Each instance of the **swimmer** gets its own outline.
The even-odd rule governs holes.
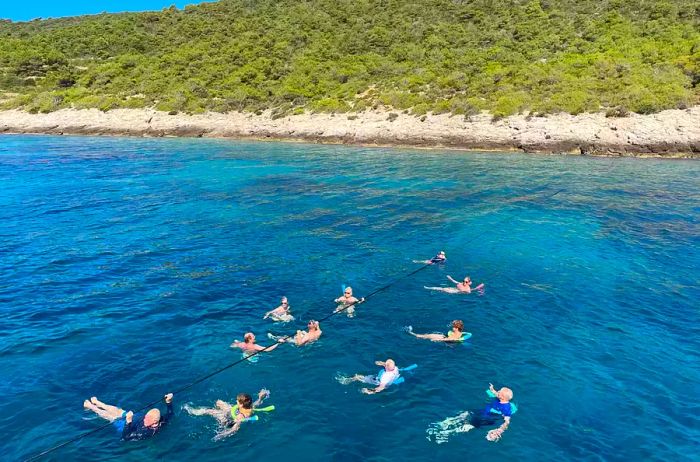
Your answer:
[[[236,404],[232,406],[231,404],[222,400],[216,400],[214,408],[193,408],[186,404],[182,408],[191,415],[196,416],[208,415],[215,418],[219,425],[219,430],[212,440],[216,441],[225,438],[234,434],[239,430],[240,426],[246,419],[251,418],[264,399],[270,396],[270,391],[262,388],[258,394],[258,398],[254,403],[251,396],[245,393],[238,394],[236,400]]]
[[[465,411],[454,417],[450,417],[440,422],[434,423],[427,429],[428,439],[432,439],[439,444],[447,442],[451,434],[467,432],[475,428],[497,425],[502,418],[503,422],[498,428],[490,430],[485,438],[490,441],[498,441],[509,426],[512,414],[517,411],[517,407],[510,402],[514,396],[511,389],[504,387],[497,391],[490,383],[488,393],[492,398],[484,408],[474,411]]]
[[[513,398],[513,392],[510,388],[504,387],[497,391],[494,387],[490,382],[489,387],[489,391],[491,395],[496,396],[482,412],[482,421],[481,425],[488,424],[494,420],[492,419],[497,419],[499,415],[503,417],[503,423],[496,429],[490,430],[487,434],[486,439],[490,441],[498,441],[508,427],[514,410],[513,406],[510,402]],[[478,427],[480,425],[474,425]]]
[[[454,294],[470,294],[474,290],[478,291],[481,294],[483,294],[485,285],[483,283],[472,289],[471,286],[472,282],[469,276],[466,276],[462,282],[457,281],[448,275],[447,278],[457,286],[455,287],[432,287],[424,286],[425,289],[440,291],[447,293]]]
[[[346,287],[342,296],[334,300],[338,305],[334,312],[338,312],[344,309],[347,313],[348,317],[353,317],[355,311],[354,306],[361,303],[365,301],[364,297],[359,300],[353,296],[353,291],[351,287]]]
[[[445,262],[446,260],[446,256],[444,251],[440,251],[438,254],[429,260],[413,260],[414,263],[433,264],[440,264]]]
[[[92,411],[100,417],[113,423],[115,427],[119,432],[123,440],[141,440],[154,436],[164,426],[170,421],[174,414],[172,403],[173,394],[169,393],[164,396],[167,410],[165,415],[161,415],[160,409],[154,408],[150,410],[141,418],[140,416],[134,423],[134,415],[133,411],[126,411],[116,406],[106,404],[100,401],[95,397],[84,401],[84,408]]]
[[[384,367],[384,372],[376,376],[368,376],[356,374],[355,376],[340,381],[344,384],[358,381],[376,386],[374,389],[364,388],[360,392],[367,394],[373,394],[381,392],[389,386],[400,377],[399,369],[391,358],[385,361],[376,361],[375,365]]]
[[[277,337],[268,333],[268,337],[281,343],[292,343],[298,346],[302,346],[314,342],[319,339],[322,333],[319,322],[311,319],[308,324],[308,331],[298,330],[293,338],[288,336],[282,337]]]
[[[276,322],[289,322],[294,320],[294,318],[290,312],[290,308],[287,297],[282,296],[281,300],[281,304],[276,308],[270,311],[265,314],[263,319],[272,318]]]
[[[252,353],[262,351],[271,351],[278,347],[281,342],[279,342],[268,347],[264,347],[255,343],[256,339],[255,334],[249,332],[244,335],[244,341],[242,342],[236,340],[229,346],[232,348],[239,348],[245,352]]]
[[[408,333],[418,338],[424,339],[428,339],[435,342],[459,342],[463,340],[464,323],[460,320],[454,320],[452,323],[452,329],[445,335],[441,333],[423,334],[417,334],[413,332],[412,326],[409,326],[405,329]]]

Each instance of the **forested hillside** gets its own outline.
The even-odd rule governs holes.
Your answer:
[[[273,109],[275,116],[302,111],[359,111],[370,107],[385,106],[418,114],[450,112],[469,115],[488,109],[496,118],[520,112],[535,113],[603,111],[620,116],[628,111],[648,113],[698,104],[700,93],[700,0],[223,0],[179,10],[172,8],[157,12],[112,14],[20,23],[0,21],[0,107],[46,112],[66,107],[110,109],[152,107],[167,111],[201,112]]]

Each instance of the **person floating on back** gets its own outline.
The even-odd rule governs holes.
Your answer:
[[[460,320],[454,320],[452,323],[452,328],[446,335],[441,333],[419,334],[414,333],[412,326],[407,326],[405,330],[410,334],[418,338],[424,339],[428,339],[435,342],[461,342],[471,337],[471,333],[464,333],[464,323]]]
[[[254,334],[249,332],[244,335],[244,341],[235,340],[230,346],[232,348],[239,348],[246,353],[254,353],[260,351],[271,351],[278,347],[280,342],[279,342],[268,347],[264,347],[255,343],[256,342],[256,338]]]
[[[320,327],[320,322],[312,320],[308,324],[308,331],[298,330],[293,338],[289,336],[276,336],[268,332],[268,337],[281,343],[289,343],[298,346],[302,346],[314,342],[319,339],[322,334]]]
[[[385,369],[375,376],[371,375],[363,375],[357,374],[352,377],[339,377],[338,380],[341,384],[348,384],[354,382],[361,382],[375,386],[375,389],[363,388],[361,391],[366,394],[373,394],[381,392],[398,380],[400,376],[400,372],[393,359],[388,359],[385,361],[376,361],[375,364],[379,366],[383,366]]]
[[[219,424],[219,430],[213,439],[218,440],[225,438],[234,434],[239,430],[242,423],[257,420],[256,412],[264,411],[265,412],[273,411],[276,408],[272,405],[265,408],[259,408],[265,398],[269,397],[270,391],[262,388],[258,394],[258,398],[254,403],[250,394],[242,393],[238,394],[236,400],[236,404],[232,405],[222,400],[216,400],[214,408],[205,408],[207,407],[193,408],[186,404],[183,409],[191,415],[197,416],[208,415],[214,417]]]
[[[428,265],[429,264],[440,264],[445,262],[446,260],[446,256],[444,251],[440,251],[438,254],[429,260],[413,260],[414,263],[420,263]]]
[[[156,408],[149,410],[143,417],[139,416],[134,422],[134,414],[131,410],[127,412],[116,406],[106,404],[100,401],[95,397],[84,401],[84,408],[92,411],[102,418],[112,422],[121,435],[122,440],[140,440],[154,436],[164,426],[170,421],[174,414],[172,403],[173,394],[169,392],[164,398],[167,410],[165,415],[161,415],[160,410]]]
[[[497,391],[490,383],[486,394],[490,397],[488,404],[484,407],[475,411],[465,411],[453,417],[449,417],[442,421],[431,424],[426,431],[429,439],[440,444],[448,441],[451,435],[458,433],[464,433],[476,428],[491,426],[501,424],[498,428],[492,429],[486,434],[486,439],[490,441],[498,441],[509,426],[512,415],[517,411],[517,407],[512,403],[513,393],[511,389],[504,387]]]
[[[432,287],[424,286],[425,289],[440,291],[447,293],[454,294],[469,294],[473,291],[477,291],[481,294],[483,294],[485,285],[483,283],[472,289],[471,286],[472,282],[469,276],[466,276],[462,282],[458,281],[454,279],[449,275],[446,277],[457,286],[455,287]]]
[[[472,424],[476,426],[491,425],[497,422],[500,415],[503,419],[503,423],[497,429],[493,429],[488,432],[486,438],[490,441],[498,441],[509,426],[512,414],[518,410],[510,401],[513,399],[513,392],[510,388],[504,387],[496,391],[493,384],[489,384],[488,395],[494,398],[482,412],[481,419],[478,423],[481,425]]]
[[[294,320],[294,318],[290,312],[290,308],[287,297],[282,296],[281,300],[281,304],[276,308],[270,311],[265,314],[263,319],[271,318],[274,322],[289,322]]]
[[[361,303],[365,300],[364,298],[358,299],[353,296],[353,291],[351,287],[346,287],[342,296],[334,300],[338,305],[334,312],[345,310],[348,316],[353,318],[355,310],[354,306]]]

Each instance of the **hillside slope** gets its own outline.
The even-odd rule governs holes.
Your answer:
[[[31,112],[48,112],[67,107],[108,109],[152,107],[163,111],[213,112],[272,110],[273,117],[308,110],[326,112],[357,111],[380,105],[417,114],[450,112],[469,116],[488,109],[496,118],[517,113],[594,112],[607,111],[612,115],[623,115],[628,111],[647,113],[696,105],[700,96],[700,1],[694,0],[224,0],[180,10],[172,8],[157,12],[110,14],[23,23],[0,22],[0,106],[6,109],[20,107]]]

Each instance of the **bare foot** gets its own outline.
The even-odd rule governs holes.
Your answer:
[[[85,410],[86,409],[90,409],[92,405],[92,404],[89,400],[85,400],[83,405],[84,405]]]
[[[95,405],[97,405],[99,401],[98,400],[97,398],[93,396],[93,397],[90,398],[90,402]]]

